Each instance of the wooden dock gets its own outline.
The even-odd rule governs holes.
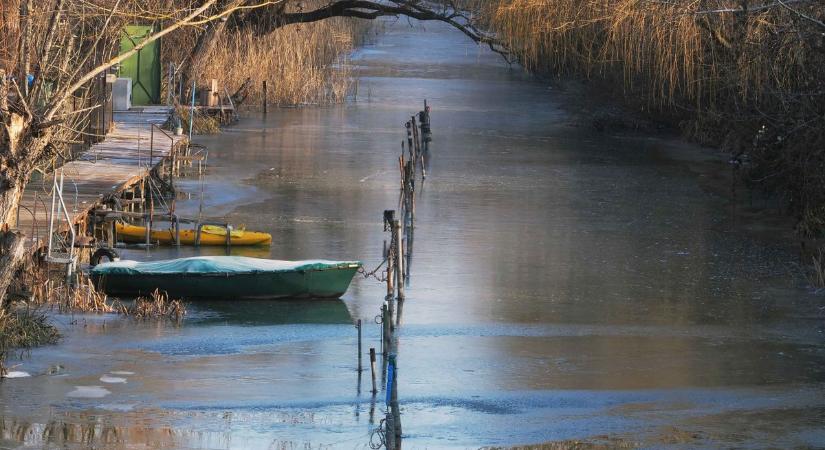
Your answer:
[[[114,126],[102,142],[93,145],[77,159],[62,166],[64,179],[63,196],[69,215],[75,222],[84,218],[89,210],[107,195],[124,190],[141,181],[147,174],[149,169],[171,154],[176,143],[185,138],[160,129],[169,112],[169,108],[164,106],[134,108],[128,111],[114,113]],[[18,217],[18,228],[33,239],[33,243],[47,241],[52,185],[55,174],[59,175],[61,167],[53,172],[32,181],[26,188]]]

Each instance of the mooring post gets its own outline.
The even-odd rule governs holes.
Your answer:
[[[151,239],[151,231],[153,227],[154,215],[154,198],[152,186],[152,182],[151,173],[149,173],[147,179],[149,187],[149,234]],[[145,196],[146,192],[144,191],[143,195]]]
[[[180,222],[177,216],[174,216],[175,236],[176,247],[180,247],[181,243],[180,242]]]
[[[398,373],[397,356],[394,354],[390,356],[390,366],[392,369],[392,383],[390,393],[390,405],[393,416],[395,437],[396,439],[396,444],[400,443],[400,439],[402,434],[402,430],[399,404],[398,401],[398,391],[397,387]]]
[[[391,393],[393,388],[394,374],[393,362],[394,360],[394,355],[390,355],[388,361],[386,372],[386,381],[385,398],[386,414],[385,423],[386,427],[385,434],[385,442],[388,450],[395,449],[396,438],[395,427],[395,416],[392,410],[392,404]]]
[[[358,319],[356,324],[358,335],[358,370],[359,374],[362,370],[362,320]]]
[[[376,366],[375,368],[376,361],[376,353],[374,348],[370,348],[370,362],[371,370],[372,388],[372,393],[374,397],[377,392],[376,379]]]
[[[385,300],[384,304],[382,306],[382,319],[383,331],[382,352],[385,357],[389,353],[390,349],[391,332],[390,323],[391,321],[389,315],[388,301]]]
[[[396,450],[395,436],[394,425],[394,420],[392,412],[388,409],[386,414],[385,423],[386,429],[384,434],[385,438],[385,444],[387,450]]]
[[[412,130],[413,138],[413,144],[414,142],[413,148],[410,149],[410,156],[413,161],[416,160],[420,150],[420,137],[418,131],[418,126],[415,115],[413,115],[410,122]]]
[[[387,291],[386,298],[389,299],[394,297],[395,290],[394,285],[394,273],[395,257],[393,253],[395,247],[393,243],[391,242],[387,258],[387,277],[386,275]]]
[[[267,114],[268,110],[267,101],[267,81],[263,79],[263,98],[262,102],[263,114]]]
[[[394,240],[396,244],[396,248],[395,257],[396,261],[395,265],[396,285],[396,290],[398,294],[398,300],[403,301],[405,297],[404,288],[403,252],[403,246],[401,228],[399,220],[395,219],[392,226],[393,226]]]
[[[408,121],[405,125],[407,132],[407,145],[410,156],[413,157],[414,146],[413,139],[413,125],[412,123]]]
[[[176,150],[176,146],[174,146],[170,149],[170,153],[168,157],[169,163],[169,185],[174,195],[174,165]]]
[[[144,214],[145,236],[145,245],[148,246],[150,245],[150,235],[149,216],[148,212]]]
[[[107,234],[108,234],[107,239],[109,247],[110,248],[115,248],[115,244],[116,242],[115,237],[116,227],[114,219],[110,224],[110,227]]]

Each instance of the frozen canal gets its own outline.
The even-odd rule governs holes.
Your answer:
[[[788,242],[732,222],[726,201],[703,190],[694,166],[711,157],[659,139],[598,134],[560,108],[575,92],[560,92],[530,78],[441,24],[412,29],[402,19],[355,56],[362,73],[357,101],[333,107],[280,110],[248,118],[218,136],[198,139],[210,148],[210,170],[204,194],[206,215],[274,234],[271,250],[232,248],[232,254],[289,259],[361,259],[369,269],[380,263],[383,242],[382,211],[398,207],[398,158],[404,122],[429,99],[435,140],[429,176],[418,197],[412,278],[404,307],[399,350],[399,388],[406,448],[474,448],[577,439],[641,446],[820,446],[825,444],[825,342],[822,301],[793,276],[797,256]],[[0,382],[0,448],[26,445],[77,448],[369,448],[370,433],[383,415],[382,393],[373,401],[368,373],[357,375],[355,319],[365,321],[365,348],[379,347],[379,326],[374,324],[385,290],[381,284],[359,276],[341,302],[220,302],[189,304],[190,315],[182,326],[134,322],[111,316],[59,316],[64,341],[9,363],[33,376]],[[126,256],[143,259],[193,255],[194,249],[127,252]],[[197,200],[179,203],[180,213],[197,214]],[[200,187],[191,180],[181,184],[197,198]]]

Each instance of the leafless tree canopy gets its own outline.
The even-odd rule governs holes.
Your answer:
[[[226,28],[248,29],[261,36],[289,24],[314,22],[334,17],[372,19],[384,16],[405,16],[422,20],[436,20],[448,23],[475,41],[501,51],[495,39],[475,26],[473,22],[450,2],[431,3],[415,0],[341,0],[316,3],[292,0],[7,0],[0,2],[0,130],[0,224],[14,224],[22,193],[34,170],[50,166],[57,160],[71,159],[67,151],[70,144],[81,142],[85,132],[83,126],[93,111],[100,106],[94,87],[110,69],[153,41],[182,29],[196,29],[198,37],[184,61],[177,62],[187,80],[192,76],[191,70],[206,58]],[[127,53],[118,54],[121,31],[126,24],[156,24],[157,31]],[[4,294],[8,278],[16,263],[5,258],[0,263],[0,300]],[[4,240],[4,248],[18,248],[19,239]]]

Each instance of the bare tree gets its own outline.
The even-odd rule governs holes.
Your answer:
[[[196,27],[201,31],[184,65],[183,79],[187,87],[193,75],[192,69],[207,57],[227,27],[250,29],[261,36],[289,24],[313,22],[335,17],[370,19],[386,16],[404,16],[420,20],[439,21],[449,24],[479,43],[487,44],[496,51],[503,52],[495,39],[475,26],[472,20],[449,0],[433,3],[416,0],[339,0],[326,3],[316,9],[305,11],[298,0],[152,0],[148,2],[129,0],[91,0],[80,2],[69,0],[11,0],[4,3],[0,13],[7,23],[0,30],[0,42],[6,55],[17,55],[0,68],[0,225],[4,230],[0,245],[0,308],[10,280],[24,253],[22,233],[6,230],[14,223],[23,192],[34,170],[60,158],[67,159],[65,144],[74,142],[81,133],[78,128],[99,105],[89,101],[94,80],[150,43],[182,27]],[[138,21],[166,24],[126,53],[118,54],[120,32],[123,26]],[[72,108],[78,102],[86,107]]]
[[[221,21],[209,24],[200,32],[196,43],[182,65],[182,81],[184,86],[189,86],[196,70],[205,61],[225,30],[250,30],[259,35],[265,35],[290,24],[309,23],[337,17],[344,17],[369,20],[385,17],[405,17],[423,21],[439,21],[450,25],[477,43],[487,45],[494,51],[501,54],[509,61],[509,53],[495,36],[476,24],[475,18],[451,0],[444,0],[431,2],[419,0],[342,0],[330,1],[314,9],[305,10],[304,2],[299,0],[285,0],[274,2],[259,8],[249,8],[250,0],[230,0],[233,12],[223,16]]]
[[[51,165],[57,158],[68,159],[65,150],[83,134],[78,128],[99,104],[89,104],[94,80],[150,43],[182,27],[206,25],[232,13],[234,4],[224,5],[222,9],[215,9],[218,0],[202,0],[175,11],[147,8],[147,3],[118,0],[101,0],[82,2],[67,0],[38,1],[18,0],[16,26],[4,25],[0,41],[6,46],[7,54],[17,56],[0,69],[0,224],[2,231],[0,242],[0,307],[13,274],[24,254],[22,234],[8,229],[14,223],[23,192],[35,168]],[[166,25],[129,51],[118,55],[120,31],[125,24],[136,20],[163,21]],[[10,13],[9,1],[4,5],[3,14],[8,20]],[[245,7],[253,8],[263,3],[249,3]]]

